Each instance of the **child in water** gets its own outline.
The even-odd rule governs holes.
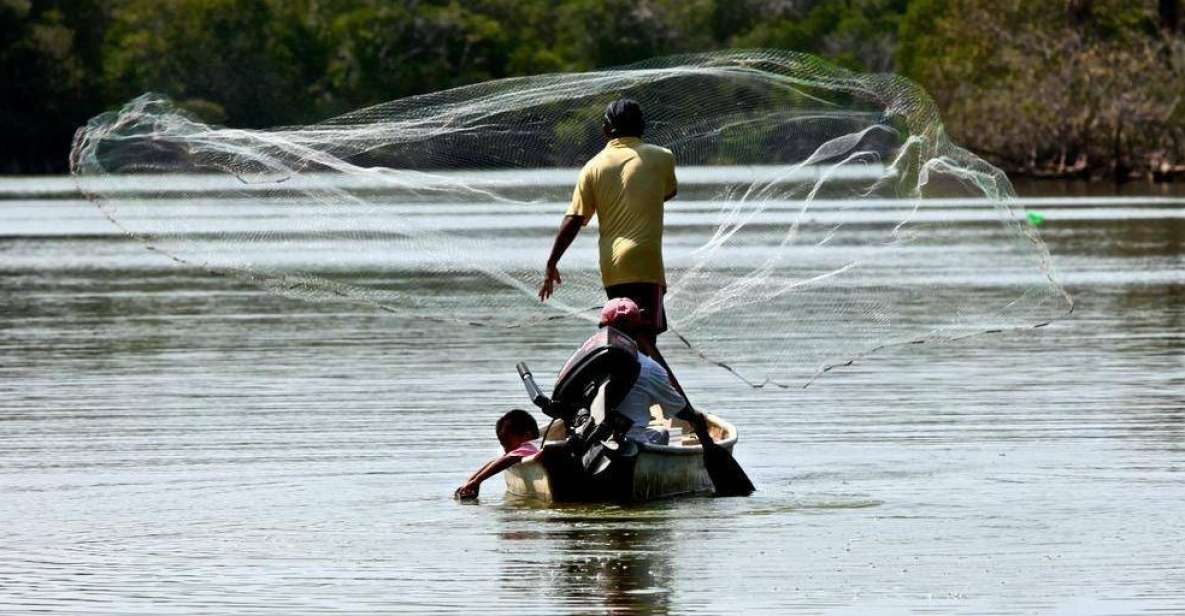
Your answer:
[[[536,454],[540,450],[531,442],[540,437],[538,424],[528,412],[518,409],[513,409],[502,416],[496,423],[496,434],[504,452],[502,456],[492,459],[470,476],[466,483],[455,491],[454,497],[460,499],[472,499],[477,498],[482,481],[520,462],[523,458]]]

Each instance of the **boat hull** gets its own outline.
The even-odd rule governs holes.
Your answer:
[[[713,485],[703,463],[703,450],[694,436],[679,438],[671,445],[642,444],[632,464],[617,464],[602,478],[591,480],[575,467],[560,434],[549,433],[541,452],[525,459],[505,472],[508,493],[517,497],[544,502],[592,502],[615,501],[634,502],[688,495],[712,493]],[[719,446],[731,451],[738,439],[734,426],[717,417],[709,415],[710,432]]]

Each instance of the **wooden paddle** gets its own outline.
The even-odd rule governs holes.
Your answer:
[[[729,451],[714,442],[709,433],[706,416],[697,412],[692,422],[703,451],[704,465],[713,483],[716,495],[724,497],[749,496],[755,491],[755,487],[745,472]]]
[[[711,438],[708,428],[706,415],[695,410],[680,383],[659,351],[650,339],[640,339],[639,349],[660,364],[667,372],[671,384],[683,397],[687,402],[686,412],[691,413],[691,418],[687,420],[693,427],[702,447],[704,464],[712,481],[717,496],[750,496],[755,490],[755,486],[729,451],[720,446]]]

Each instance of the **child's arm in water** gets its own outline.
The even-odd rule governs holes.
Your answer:
[[[495,475],[520,462],[524,456],[506,454],[488,462],[470,476],[466,483],[455,491],[454,497],[460,499],[472,499],[478,496],[480,485],[483,481]]]

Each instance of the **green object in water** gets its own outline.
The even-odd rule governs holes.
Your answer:
[[[1045,220],[1044,216],[1037,212],[1032,211],[1028,211],[1027,216],[1028,220],[1035,226],[1041,225]]]

